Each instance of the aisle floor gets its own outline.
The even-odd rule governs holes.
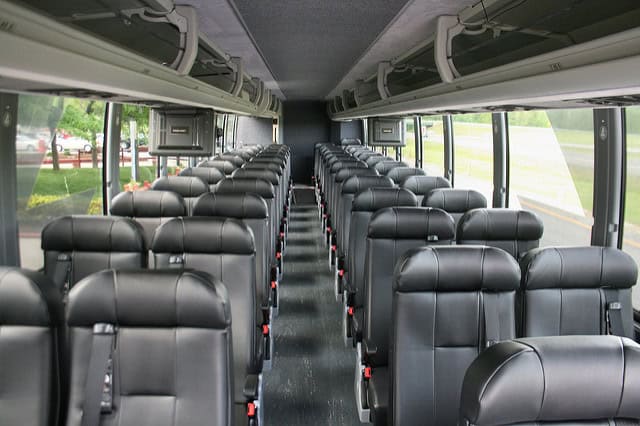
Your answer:
[[[344,346],[341,331],[341,305],[336,302],[333,291],[333,276],[327,264],[327,251],[323,244],[317,210],[313,200],[312,190],[298,187],[295,192],[297,202],[291,208],[288,243],[284,259],[284,275],[280,287],[280,313],[274,322],[275,353],[272,370],[264,373],[264,419],[267,426],[359,425],[353,393],[354,352]]]

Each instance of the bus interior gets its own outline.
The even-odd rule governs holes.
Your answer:
[[[637,285],[640,253],[640,1],[629,0],[0,0],[0,426],[292,426],[373,424],[377,426],[640,425],[640,290]]]

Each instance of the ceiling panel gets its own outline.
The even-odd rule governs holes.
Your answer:
[[[228,0],[235,5],[242,20],[264,56],[280,88],[287,99],[323,99],[337,84],[406,4],[407,0],[275,0],[266,1],[244,0]]]

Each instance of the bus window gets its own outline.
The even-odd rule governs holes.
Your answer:
[[[55,217],[74,214],[90,214],[101,215],[103,211],[102,182],[102,152],[105,102],[56,97],[19,95],[17,141],[18,214],[21,260],[22,267],[37,269],[43,266],[43,257],[40,247],[40,233],[45,224]]]
[[[156,177],[157,157],[149,156],[148,151],[149,119],[149,108],[144,106],[131,105],[123,104],[120,151],[120,190],[134,190],[142,188],[148,188]],[[132,146],[134,142],[137,144],[138,152],[138,176],[132,176],[134,156]]]
[[[626,109],[627,143],[627,166],[625,206],[624,216],[625,220],[624,225],[624,237],[622,246],[623,250],[632,256],[637,263],[640,263],[640,107],[632,107]],[[640,311],[640,290],[636,284],[633,291],[633,308]]]
[[[560,245],[590,245],[591,239],[593,192],[594,155],[593,114],[592,109],[575,109],[573,110],[562,110],[514,112],[508,114],[510,146],[510,207],[527,209],[536,213],[544,223],[544,234],[541,242],[541,246]]]
[[[238,117],[232,114],[228,114],[226,123],[225,132],[225,151],[230,151],[236,148],[235,134],[235,128],[236,130],[235,122]]]
[[[428,175],[437,176],[444,176],[444,143],[443,124],[441,116],[423,116],[422,121],[423,147],[423,168]]]
[[[454,153],[455,159],[455,187],[465,189],[473,189],[483,194],[486,198],[489,206],[492,202],[493,180],[493,139],[490,113],[480,113],[478,114],[465,114],[453,116]]]
[[[402,149],[402,159],[405,163],[411,167],[415,167],[415,143],[414,122],[413,118],[405,118],[404,121],[405,130],[405,134],[404,139],[405,145]]]
[[[225,118],[225,114],[217,113],[216,116],[216,141],[214,149],[214,154],[219,154],[224,152],[224,134]]]

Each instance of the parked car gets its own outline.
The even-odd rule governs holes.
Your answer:
[[[44,140],[40,139],[33,135],[28,134],[18,133],[16,137],[16,151],[33,152],[44,152],[46,149],[45,145]]]
[[[56,144],[58,152],[71,151],[69,152],[79,151],[87,153],[91,152],[93,148],[91,143],[87,140],[79,137],[71,136],[65,137],[59,135],[56,140]]]

